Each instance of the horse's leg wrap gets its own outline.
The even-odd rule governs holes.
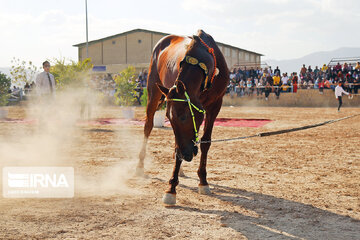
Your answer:
[[[175,158],[176,158],[175,166],[173,172],[172,177],[169,181],[170,189],[164,194],[163,199],[164,204],[169,205],[174,205],[176,202],[176,186],[177,186],[179,182],[178,180],[178,176],[182,161],[176,156]]]
[[[172,193],[165,193],[163,196],[162,200],[165,205],[175,205],[176,203],[176,194]]]

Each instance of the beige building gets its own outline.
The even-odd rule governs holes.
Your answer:
[[[153,48],[161,38],[170,34],[141,29],[135,29],[127,32],[88,42],[88,54],[94,65],[94,71],[100,71],[108,73],[115,73],[120,71],[130,65],[135,66],[138,70],[148,69],[149,64]],[[234,67],[245,66],[259,67],[261,63],[261,54],[239,48],[226,44],[217,42],[218,46],[224,55],[230,70]],[[78,47],[78,56],[80,62],[86,58],[86,43],[81,43],[72,46]]]

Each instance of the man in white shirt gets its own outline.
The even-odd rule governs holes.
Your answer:
[[[288,83],[289,77],[288,79],[287,73],[283,73],[283,76],[281,80],[283,84],[283,85],[287,85]]]
[[[43,62],[43,67],[44,71],[37,75],[36,82],[35,80],[36,87],[36,91],[39,97],[53,97],[55,94],[55,80],[53,75],[49,72],[50,68],[50,64],[48,61],[44,61],[46,62]]]
[[[342,106],[342,94],[345,94],[350,96],[352,95],[345,91],[344,90],[342,87],[342,82],[340,81],[339,80],[338,84],[335,89],[335,95],[337,100],[339,101],[338,112],[340,111],[340,107]]]

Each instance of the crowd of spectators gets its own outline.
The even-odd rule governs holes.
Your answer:
[[[278,66],[273,70],[270,65],[269,67],[261,68],[257,67],[257,68],[250,67],[250,69],[244,68],[239,67],[232,70],[230,74],[230,82],[228,86],[227,92],[232,96],[240,96],[251,95],[255,94],[258,96],[264,94],[267,101],[270,92],[274,92],[278,100],[281,92],[297,91],[298,78],[296,73],[292,73],[289,77],[287,73],[282,73]]]
[[[300,85],[304,88],[317,88],[321,91],[325,88],[331,89],[335,89],[337,83],[342,81],[345,91],[357,94],[360,87],[360,62],[357,62],[353,67],[351,63],[347,64],[346,61],[342,66],[339,62],[333,66],[328,66],[325,64],[319,69],[317,65],[314,70],[310,66],[306,67],[304,63],[300,71]]]
[[[339,63],[334,66],[328,66],[325,64],[319,69],[317,65],[314,70],[309,65],[306,69],[305,65],[300,69],[299,76],[295,71],[289,75],[286,73],[282,73],[278,66],[273,70],[271,66],[262,68],[244,67],[234,68],[230,73],[230,82],[228,86],[227,93],[233,96],[244,96],[256,94],[258,97],[264,93],[267,101],[270,92],[274,92],[278,100],[281,92],[292,92],[296,93],[298,88],[303,89],[308,89],[312,88],[319,89],[320,93],[322,93],[324,89],[335,89],[336,85],[339,81],[343,82],[344,88],[348,92],[357,94],[360,87],[360,61],[355,66],[345,63],[342,65]]]

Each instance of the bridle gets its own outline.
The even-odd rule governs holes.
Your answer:
[[[193,141],[195,146],[199,144],[200,143],[198,135],[198,131],[196,125],[194,113],[193,108],[199,112],[204,114],[207,112],[203,109],[201,109],[197,107],[197,106],[192,103],[191,104],[190,98],[187,92],[185,90],[185,95],[186,99],[179,99],[175,98],[171,99],[166,99],[166,101],[186,102],[187,102],[191,113],[193,123],[195,134],[195,141]],[[174,88],[176,88],[175,84],[173,87]]]
[[[214,69],[210,81],[208,81],[208,74],[209,72],[207,67],[205,63],[199,62],[197,58],[187,55],[183,59],[180,64],[184,62],[195,66],[199,66],[204,72],[205,73],[205,77],[204,90],[210,88],[213,82],[214,78],[216,74],[216,58],[214,53],[214,49],[209,47],[203,40],[199,37],[201,43],[206,47],[208,51],[212,56],[214,60]],[[190,98],[188,94],[185,89],[185,98],[187,99],[179,99],[175,98],[171,99],[166,99],[166,101],[187,102],[191,113],[194,128],[195,136],[194,146],[196,146],[200,143],[197,129],[195,119],[193,108],[199,112],[200,113],[204,114],[207,112],[203,109],[201,109],[192,103],[191,104]],[[175,84],[172,88],[176,88]]]

